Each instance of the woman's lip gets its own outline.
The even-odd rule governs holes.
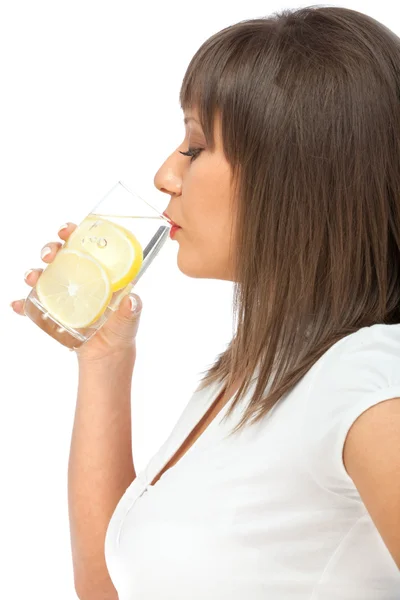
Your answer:
[[[180,226],[173,221],[166,212],[161,213],[169,220],[172,225],[180,228]]]

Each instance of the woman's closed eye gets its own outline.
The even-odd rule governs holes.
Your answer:
[[[189,148],[186,152],[179,151],[182,155],[191,157],[191,161],[189,162],[193,162],[197,156],[201,153],[203,149],[201,148]]]

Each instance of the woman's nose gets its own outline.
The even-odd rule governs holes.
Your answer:
[[[171,195],[179,195],[181,191],[182,186],[182,182],[181,178],[177,172],[170,163],[170,159],[167,159],[157,172],[154,178],[154,184],[157,189],[163,192],[167,193]]]

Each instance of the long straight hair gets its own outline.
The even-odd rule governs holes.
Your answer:
[[[220,114],[223,149],[231,168],[235,191],[232,206],[236,216],[234,252],[235,275],[233,304],[234,334],[230,342],[201,380],[199,390],[218,380],[230,385],[240,374],[244,379],[226,415],[227,419],[249,389],[254,372],[258,369],[257,383],[241,419],[231,434],[263,418],[296,384],[334,343],[361,328],[378,323],[400,323],[400,39],[390,29],[363,13],[340,7],[311,6],[299,9],[286,9],[266,18],[249,19],[227,27],[206,40],[189,63],[180,92],[181,109],[196,107],[210,152],[216,147],[213,132],[215,115]]]

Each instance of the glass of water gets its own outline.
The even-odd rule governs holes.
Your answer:
[[[92,337],[104,324],[112,311],[116,310],[122,298],[130,292],[168,239],[172,223],[166,217],[119,181],[89,213],[78,226],[57,254],[53,262],[46,267],[25,302],[25,314],[44,331],[66,347],[75,350]]]

